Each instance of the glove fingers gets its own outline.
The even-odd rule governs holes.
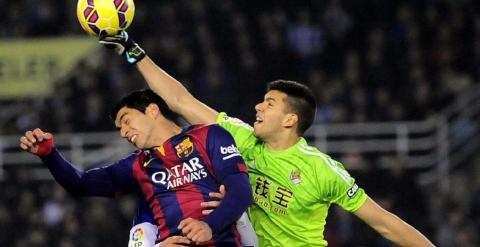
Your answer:
[[[124,53],[125,49],[125,47],[118,43],[113,41],[104,40],[100,40],[99,43],[100,43],[106,47],[110,49],[114,49],[117,54],[122,55]]]

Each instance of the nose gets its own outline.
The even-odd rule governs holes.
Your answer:
[[[262,107],[263,103],[259,103],[255,106],[255,110],[257,111],[261,111],[262,109]]]

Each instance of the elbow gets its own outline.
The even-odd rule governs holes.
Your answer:
[[[376,230],[379,234],[387,239],[392,239],[393,236],[394,238],[394,235],[392,231],[387,227],[379,227],[377,228],[376,229]]]
[[[57,180],[61,186],[65,189],[68,194],[73,197],[82,197],[86,196],[86,191],[84,187],[85,186],[82,180],[81,179],[77,180],[76,179],[72,180]]]
[[[81,197],[85,196],[85,195],[84,191],[80,188],[70,187],[64,186],[65,189],[70,196],[78,198],[79,197]]]
[[[248,199],[247,208],[253,204],[254,202],[253,193],[251,189],[251,186],[249,191],[248,189]]]
[[[243,190],[244,195],[242,196],[244,199],[243,201],[242,199],[244,211],[253,204],[254,200],[251,188],[249,185],[248,188],[249,189]]]
[[[174,97],[173,95],[173,100],[171,102],[167,102],[171,110],[177,113],[181,112],[184,108],[186,106],[190,105],[192,101],[192,97],[190,96],[191,97],[184,95],[175,95]]]

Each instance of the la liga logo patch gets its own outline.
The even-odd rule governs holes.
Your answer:
[[[134,241],[141,241],[143,239],[144,233],[143,228],[137,228],[132,234],[131,239]]]

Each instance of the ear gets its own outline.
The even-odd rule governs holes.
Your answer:
[[[156,119],[160,114],[160,110],[157,104],[153,103],[151,103],[146,107],[145,112],[145,114],[150,117],[154,119]]]
[[[298,115],[293,113],[289,113],[285,116],[284,121],[284,127],[289,128],[291,128],[297,125],[298,121]]]

